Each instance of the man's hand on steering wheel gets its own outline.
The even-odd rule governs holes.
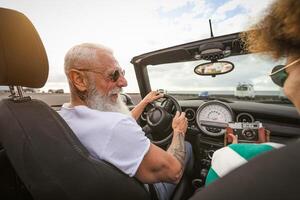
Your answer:
[[[175,116],[174,117],[172,122],[172,126],[174,133],[180,133],[185,135],[188,125],[188,122],[186,117],[185,116],[185,112],[181,112],[177,111]]]
[[[139,104],[138,104],[131,110],[131,114],[134,119],[137,120],[141,115],[146,106],[150,103],[151,103],[156,100],[163,97],[165,95],[156,91],[151,91],[141,100]]]
[[[156,91],[152,91],[148,93],[142,100],[142,102],[146,104],[146,105],[153,102],[154,101],[158,99],[163,97],[165,95],[162,93],[160,93]]]
[[[155,99],[157,100],[164,97],[164,101],[161,102],[160,105],[157,103],[151,103],[152,108],[147,111],[146,118],[146,125],[142,128],[149,137],[151,139],[152,143],[157,145],[162,146],[166,145],[171,142],[172,138],[172,133],[174,130],[183,132],[185,134],[187,127],[187,121],[184,114],[180,114],[182,110],[177,100],[173,97],[167,94],[163,94],[155,91],[149,93],[144,99],[149,101]],[[175,111],[180,111],[175,118],[174,117]],[[173,122],[173,117],[174,119],[174,124]]]

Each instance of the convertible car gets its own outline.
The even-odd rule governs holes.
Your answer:
[[[225,130],[229,123],[237,125],[235,130],[242,142],[254,142],[257,138],[257,127],[261,126],[270,131],[270,142],[282,143],[288,145],[298,140],[300,133],[300,119],[299,114],[288,98],[282,98],[281,89],[276,86],[268,75],[274,66],[284,64],[284,60],[275,61],[263,55],[248,53],[239,32],[227,35],[219,36],[167,48],[147,53],[134,57],[131,61],[134,67],[141,94],[143,98],[148,92],[157,88],[163,88],[166,94],[165,98],[148,107],[142,116],[140,123],[151,137],[154,143],[162,146],[167,145],[172,133],[168,128],[171,122],[169,115],[173,116],[176,110],[185,111],[188,119],[188,129],[186,138],[192,145],[195,159],[193,187],[203,189],[208,171],[211,165],[211,159],[214,152],[226,144],[226,140],[224,140]],[[252,199],[248,192],[254,189],[259,194],[257,187],[259,187],[255,180],[251,179],[257,186],[251,186],[251,181],[247,182],[247,176],[258,177],[254,174],[244,172],[246,188],[239,190],[243,199]],[[288,194],[289,189],[285,192],[281,189],[264,195],[262,199],[268,199],[272,196],[283,200],[293,193]],[[282,180],[273,180],[273,175],[270,180],[266,179],[259,184],[266,185],[273,181],[282,188],[287,187]],[[238,181],[242,186],[243,175],[239,174],[231,180],[238,186]],[[230,186],[225,187],[221,184],[218,191],[212,189],[215,194],[225,190],[231,191]],[[281,167],[283,171],[288,163],[283,161],[279,163],[272,163]],[[258,163],[255,167],[266,167]],[[200,191],[197,199],[202,199]],[[242,88],[243,84],[252,86]],[[215,188],[213,184],[208,188]],[[206,93],[205,98],[203,97],[202,93]],[[273,170],[269,168],[270,173]]]
[[[171,199],[222,199],[227,198],[252,199],[259,194],[262,199],[292,197],[299,197],[298,189],[299,183],[299,142],[294,142],[300,137],[300,117],[293,105],[286,98],[280,98],[276,91],[280,90],[272,85],[266,75],[273,65],[278,64],[257,55],[253,55],[244,50],[244,46],[239,33],[210,38],[155,51],[137,56],[132,59],[142,98],[151,90],[158,88],[165,93],[164,98],[160,99],[147,107],[138,122],[152,142],[164,148],[168,146],[172,137],[171,120],[176,110],[186,112],[189,123],[186,139],[192,144],[195,160],[192,174],[185,174]],[[68,126],[55,110],[45,103],[23,94],[22,87],[39,88],[46,83],[48,75],[48,61],[44,47],[37,32],[27,17],[14,10],[0,8],[0,85],[10,86],[11,95],[0,101],[0,199],[158,199],[151,185],[148,190],[139,181],[124,174],[108,163],[93,159]],[[254,142],[257,135],[257,127],[261,125],[271,132],[270,141],[287,144],[287,148],[283,148],[261,156],[208,186],[204,186],[213,153],[224,146],[225,129],[228,123],[236,123],[242,125],[239,129],[245,142]],[[254,85],[255,97],[250,99],[237,100],[234,94],[235,87],[243,82]],[[205,99],[200,93],[206,92]]]

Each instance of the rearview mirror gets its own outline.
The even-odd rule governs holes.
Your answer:
[[[199,75],[206,76],[211,76],[215,77],[217,75],[224,74],[229,72],[233,70],[234,68],[234,64],[228,61],[217,61],[215,62],[203,63],[199,65],[198,65],[194,68],[194,72]]]

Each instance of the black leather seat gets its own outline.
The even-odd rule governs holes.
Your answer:
[[[7,199],[28,200],[32,200],[32,196],[29,193],[11,165],[11,164],[6,155],[6,154],[5,150],[1,147],[0,148],[0,178],[1,176],[0,185],[0,199]]]
[[[88,152],[81,144],[68,126],[54,110],[44,103],[38,100],[34,100],[23,96],[19,87],[18,94],[6,99],[0,100],[0,142],[2,146],[1,152],[3,156],[7,155],[8,159],[0,159],[0,166],[7,166],[6,169],[9,168],[9,161],[20,178],[34,199],[122,199],[141,199],[146,200],[151,198],[149,194],[145,189],[142,184],[135,179],[127,176],[114,167],[104,162],[91,158]],[[40,88],[45,84],[48,74],[48,63],[46,53],[40,38],[34,27],[26,16],[18,12],[0,7],[0,85],[16,86],[23,86],[35,88]]]

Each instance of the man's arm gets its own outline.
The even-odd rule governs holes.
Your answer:
[[[149,149],[138,169],[135,176],[142,182],[145,183],[167,182],[174,183],[178,183],[180,179],[181,175],[182,168],[181,164],[174,156],[155,145],[151,144]]]
[[[162,95],[164,94],[160,94],[160,93],[155,91],[151,91],[151,92],[147,94],[145,98],[131,110],[131,114],[134,119],[137,120],[140,116],[147,105],[152,102],[164,96]]]
[[[178,132],[179,133],[174,133],[173,138],[173,140],[170,146],[167,151],[169,153],[175,157],[180,163],[182,168],[181,169],[181,173],[183,173],[184,169],[184,163],[186,154],[184,138],[184,133]]]
[[[173,183],[178,183],[180,180],[184,170],[184,162],[186,153],[185,148],[184,138],[187,127],[187,120],[185,117],[185,113],[176,113],[172,125],[174,132],[172,142],[170,146],[167,151],[165,151],[153,144],[151,144],[149,149],[143,160],[140,165],[135,176],[143,183],[168,182]]]

